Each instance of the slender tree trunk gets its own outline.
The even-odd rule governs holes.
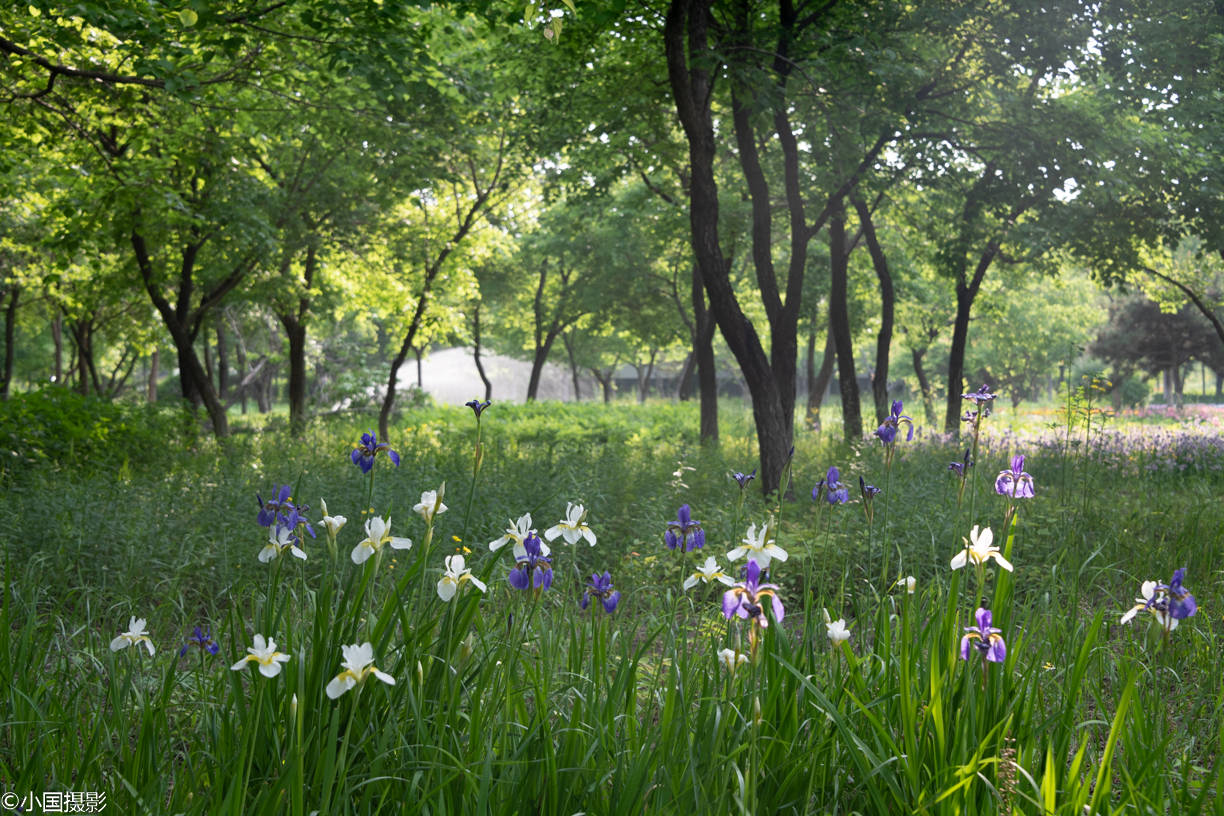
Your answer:
[[[694,353],[691,349],[686,355],[677,383],[676,392],[676,398],[682,402],[691,401],[694,391],[696,368],[696,358]]]
[[[949,356],[945,418],[945,432],[956,434],[960,426],[962,395],[966,390],[963,371],[969,321],[972,303],[972,298],[965,288],[958,284],[957,289],[957,307],[954,323]]]
[[[231,317],[230,321],[236,342],[236,354],[240,377],[237,387],[241,413],[244,417],[248,412],[248,404],[250,388],[247,352],[244,338],[235,321]]]
[[[218,398],[212,383],[195,351],[196,336],[208,311],[215,307],[245,276],[255,263],[246,259],[240,261],[222,281],[202,296],[200,304],[192,309],[194,279],[193,275],[195,258],[204,241],[184,247],[179,272],[179,285],[176,305],[171,305],[159,290],[154,280],[154,267],[143,237],[136,229],[131,232],[131,241],[144,286],[168,330],[177,352],[183,396],[194,405],[204,404],[213,426],[214,433],[219,439],[229,435],[229,428],[225,408]]]
[[[298,320],[282,321],[287,340],[289,364],[288,387],[288,398],[290,413],[290,433],[294,436],[300,435],[304,429],[306,421],[306,384],[307,376],[305,356],[306,338],[307,334],[305,325]]]
[[[423,391],[423,369],[422,365],[423,347],[414,347],[413,352],[415,357],[417,376],[417,381],[416,386],[418,390]]]
[[[610,368],[605,371],[593,367],[589,369],[601,387],[604,405],[612,403],[613,374],[616,368]]]
[[[51,325],[51,331],[53,343],[54,382],[58,385],[62,384],[64,379],[63,361],[62,314],[57,307]]]
[[[15,339],[16,315],[20,293],[20,287],[14,282],[8,292],[8,301],[5,311],[6,318],[5,329],[5,352],[3,366],[3,378],[0,384],[0,400],[6,401],[10,398],[15,362]]]
[[[651,349],[648,361],[644,366],[634,366],[638,374],[638,404],[644,404],[647,397],[654,368],[657,353],[657,349]]]
[[[936,412],[932,387],[924,365],[924,359],[928,348],[913,348],[911,352],[913,367],[918,381],[923,403],[926,420],[929,425],[934,426],[936,421]]]
[[[571,372],[572,385],[575,402],[581,401],[580,391],[579,368],[576,362],[573,346],[572,339],[568,331],[561,336],[566,351]]]
[[[379,416],[379,438],[386,441],[389,437],[389,424],[391,411],[394,405],[399,368],[407,358],[407,354],[414,346],[416,335],[422,322],[425,310],[432,291],[432,285],[440,268],[440,259],[435,265],[426,271],[421,294],[407,332],[398,352],[391,362],[387,388]]]
[[[888,379],[890,359],[890,348],[894,324],[895,294],[892,277],[885,255],[877,237],[870,209],[856,194],[850,198],[858,215],[863,233],[878,279],[881,298],[881,325],[877,335],[876,362],[872,383],[872,390],[877,422],[882,422],[890,414],[891,408],[888,392]]]
[[[694,317],[694,356],[696,360],[700,403],[700,438],[703,443],[715,443],[719,437],[717,378],[713,341],[716,324],[706,304],[700,269],[695,265],[693,271],[691,292]]]
[[[202,338],[204,366],[206,375],[211,382],[216,382],[213,362],[212,347],[209,341],[209,331],[206,324],[202,332],[203,340]]]
[[[484,386],[484,400],[489,401],[492,397],[492,384],[482,364],[481,354],[480,312],[481,304],[477,302],[473,311],[473,325],[474,359],[477,370]]]
[[[719,203],[714,171],[715,145],[710,99],[717,61],[709,46],[710,0],[671,0],[666,18],[664,36],[670,85],[688,143],[691,173],[690,200],[690,220],[692,244],[713,315],[741,369],[751,395],[761,460],[759,479],[764,494],[779,490],[782,471],[789,458],[792,418],[786,416],[782,397],[768,358],[751,322],[738,305],[720,243],[718,219]]]
[[[807,414],[814,430],[820,430],[822,426],[821,415],[821,408],[832,378],[836,356],[836,346],[832,331],[826,329],[826,338],[820,367],[816,373],[814,379],[809,375],[808,386],[808,399]]]
[[[541,343],[537,345],[533,357],[526,397],[526,401],[532,402],[537,400],[539,387],[543,369],[559,330],[554,325],[547,333]]]
[[[149,357],[149,370],[146,389],[146,401],[150,404],[155,404],[158,400],[159,356],[159,352],[156,348]]]
[[[93,393],[99,396],[103,396],[103,390],[100,379],[97,373],[92,342],[94,331],[92,319],[81,319],[69,323],[70,336],[76,351],[76,355],[79,362],[77,391],[83,396]]]
[[[224,318],[218,318],[215,322],[214,327],[216,338],[218,377],[217,383],[219,400],[225,404],[230,388],[228,343],[224,328]]]
[[[838,377],[843,413],[843,432],[846,441],[859,441],[863,435],[861,409],[852,348],[848,309],[848,256],[845,237],[845,213],[843,208],[837,207],[829,219],[831,270],[829,328],[836,350],[838,366]]]

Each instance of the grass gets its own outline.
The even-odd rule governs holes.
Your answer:
[[[241,434],[222,445],[195,435],[134,457],[118,449],[121,428],[93,446],[88,459],[20,452],[4,479],[0,516],[5,591],[0,609],[0,783],[9,792],[94,791],[121,813],[732,813],[1217,813],[1224,681],[1219,670],[1221,479],[1212,447],[1180,448],[1171,468],[1161,444],[1107,447],[1080,404],[1063,411],[1071,431],[990,417],[963,501],[946,464],[962,457],[960,443],[930,434],[899,444],[889,473],[880,446],[800,435],[793,464],[794,502],[740,490],[728,474],[754,466],[748,415],[724,409],[722,446],[699,445],[693,404],[601,405],[494,405],[482,418],[482,466],[472,491],[474,419],[465,407],[411,410],[393,426],[401,467],[379,458],[372,487],[346,456],[371,420],[335,418],[317,422],[297,441],[276,432]],[[771,566],[787,614],[762,632],[754,659],[728,672],[717,651],[751,652],[748,622],[722,617],[720,584],[680,592],[681,582],[707,554],[720,558],[770,517],[788,560]],[[526,511],[541,532],[562,517],[570,500],[585,505],[598,546],[554,544],[554,585],[538,595],[509,588],[510,548],[491,554],[486,546]],[[319,531],[306,559],[255,560],[268,532],[255,523],[257,503],[287,482]],[[1168,637],[1145,616],[1119,625],[1144,579],[1165,580],[1182,565],[1201,609]],[[959,643],[979,595],[988,599],[1008,647],[1001,664],[959,660]],[[1016,571],[950,571],[948,563],[973,525],[991,526]],[[1021,504],[1010,538],[992,479],[1014,452],[1027,453],[1038,496]],[[341,645],[368,642],[394,686],[371,677],[334,701],[323,690],[341,670]],[[347,555],[362,537],[362,509],[370,506],[415,544],[355,566]],[[662,532],[684,502],[705,525],[707,548],[689,556],[662,547]],[[291,658],[277,678],[229,670],[260,632]],[[446,555],[463,549],[487,595],[466,587],[447,605],[434,592]],[[608,569],[622,597],[615,613],[577,607],[586,575]],[[835,463],[855,502],[835,507],[814,504],[806,494]],[[132,616],[147,618],[156,654],[107,648]],[[431,528],[410,510],[422,493],[445,483],[448,508]],[[348,519],[332,557],[319,524],[319,498]],[[211,627],[221,654],[178,650],[196,625]],[[869,526],[855,486],[859,475],[884,488]],[[837,648],[826,639],[824,612],[847,621],[853,637]],[[915,575],[913,595],[896,579]]]

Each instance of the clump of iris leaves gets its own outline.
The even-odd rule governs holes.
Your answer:
[[[1090,444],[1032,451],[1004,449],[989,417],[962,496],[952,462],[964,462],[966,444],[929,434],[897,439],[889,470],[878,438],[850,445],[798,428],[787,497],[767,496],[731,478],[755,466],[750,415],[740,406],[724,404],[720,444],[699,443],[695,405],[494,405],[481,416],[481,457],[475,468],[476,419],[466,407],[426,408],[399,416],[389,441],[402,460],[376,459],[373,486],[349,456],[370,421],[359,416],[316,420],[299,439],[273,429],[249,429],[224,442],[176,435],[177,420],[138,458],[97,445],[88,457],[29,457],[0,471],[4,590],[0,618],[0,780],[13,792],[102,791],[114,812],[133,813],[717,813],[1218,813],[1224,677],[1219,670],[1221,483],[1210,471],[1125,477],[1091,455],[1092,428],[1067,427]],[[749,528],[771,522],[777,544],[790,555],[768,573],[787,614],[762,631],[754,658],[729,671],[719,650],[749,651],[748,622],[723,617],[721,584],[681,584],[711,554],[738,580],[743,563],[726,562]],[[552,541],[554,579],[547,591],[517,590],[507,581],[514,556],[487,546],[526,512],[541,532],[564,517],[569,502],[583,505],[598,545]],[[1036,493],[1019,504],[1008,552],[1015,573],[949,569],[973,527],[991,527],[1002,546],[1007,501],[995,493],[995,477],[1021,453]],[[257,559],[267,537],[256,500],[288,484],[320,536],[302,540],[308,558]],[[1201,610],[1169,634],[1145,614],[1121,626],[1144,580],[1165,581],[1180,566]],[[1008,646],[1004,662],[962,661],[958,642],[984,597]],[[393,685],[370,678],[333,701],[324,689],[341,670],[342,646],[367,642]],[[372,510],[415,544],[354,566],[349,557]],[[231,669],[257,633],[290,657],[276,677]],[[668,523],[685,503],[703,526],[705,548],[689,554],[663,546]],[[464,586],[448,604],[434,592],[447,556],[461,553],[488,593]],[[579,602],[592,575],[606,572],[622,596],[614,612]],[[414,503],[445,482],[448,511],[435,517],[430,548]],[[817,505],[809,491],[837,465],[852,501]],[[107,648],[132,617],[144,618],[155,650]],[[320,524],[320,499],[347,520],[331,556]],[[870,526],[857,488],[859,476],[879,487]],[[852,633],[841,647],[826,638],[825,611]],[[219,649],[191,643],[197,626]]]

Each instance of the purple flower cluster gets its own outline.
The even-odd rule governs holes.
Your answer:
[[[553,572],[551,566],[551,558],[542,554],[540,538],[532,532],[524,538],[523,545],[524,553],[516,557],[516,564],[508,576],[508,581],[514,588],[522,590],[533,589],[542,591],[550,588],[553,580]]]
[[[393,464],[400,466],[400,457],[398,453],[390,448],[387,442],[380,443],[373,431],[363,434],[359,443],[355,445],[350,457],[351,461],[360,468],[363,474],[369,473],[374,464],[375,458],[379,453],[385,453]]]
[[[580,604],[582,609],[587,609],[592,598],[598,598],[607,613],[613,613],[617,607],[620,597],[620,592],[613,589],[612,581],[609,572],[605,571],[601,574],[594,572],[584,591]]]
[[[812,500],[819,502],[823,497],[830,505],[845,504],[849,499],[848,489],[840,480],[840,470],[835,466],[831,466],[828,470],[824,479],[818,480],[812,491]]]
[[[734,585],[724,593],[722,607],[724,615],[728,620],[733,617],[750,620],[760,627],[768,627],[769,622],[764,612],[764,602],[767,597],[770,601],[775,622],[781,622],[784,616],[784,608],[777,594],[778,587],[770,583],[761,583],[761,569],[755,560],[749,560],[745,569],[744,580]]]
[[[315,530],[305,515],[310,505],[297,505],[292,501],[290,486],[286,484],[276,491],[275,497],[266,501],[257,493],[257,501],[260,507],[257,519],[259,525],[265,527],[275,527],[276,531],[285,530],[293,531],[293,537],[300,546],[302,542],[301,530],[304,529],[313,539],[316,535]]]
[[[890,414],[873,433],[886,445],[891,445],[895,442],[897,433],[901,424],[905,424],[908,429],[906,441],[912,441],[914,434],[914,426],[911,418],[901,414],[903,403],[900,399],[892,403]]]
[[[667,547],[672,550],[680,548],[682,552],[689,552],[704,547],[705,541],[705,533],[700,522],[692,519],[689,504],[684,504],[679,508],[676,520],[667,522],[667,529],[665,533],[665,542]]]
[[[211,655],[216,655],[220,651],[220,647],[213,639],[210,628],[201,629],[199,626],[193,627],[193,633],[179,650],[179,656],[181,657],[186,655],[192,645]]]
[[[1023,470],[1025,457],[1021,455],[1012,457],[1010,469],[1000,471],[997,477],[995,485],[996,493],[1013,499],[1034,497],[1034,483],[1031,475]]]

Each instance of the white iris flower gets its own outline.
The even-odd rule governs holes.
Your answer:
[[[357,544],[350,556],[354,564],[362,564],[381,549],[385,544],[389,544],[393,549],[406,549],[412,546],[412,541],[407,538],[390,536],[390,520],[385,520],[380,517],[372,517],[366,521],[365,526],[366,538]]]
[[[788,559],[788,554],[775,543],[775,539],[769,536],[770,530],[770,524],[763,524],[758,534],[755,524],[750,525],[741,546],[734,549],[727,554],[728,561],[735,561],[746,555],[751,560],[755,560],[762,570],[767,569],[772,558],[784,562]]]
[[[438,595],[442,601],[450,601],[455,595],[462,583],[469,582],[482,593],[486,592],[487,588],[483,582],[471,575],[471,570],[465,567],[465,558],[461,555],[452,555],[445,558],[445,571],[437,586]]]
[[[596,536],[585,523],[586,511],[582,505],[567,502],[567,508],[566,517],[545,532],[545,538],[551,542],[560,536],[570,545],[576,544],[580,538],[585,538],[590,546],[594,546],[596,542]]]
[[[696,572],[692,573],[683,583],[683,590],[687,591],[699,582],[707,584],[715,580],[727,586],[731,586],[735,583],[733,579],[724,573],[714,556],[709,556],[704,563],[696,568]]]
[[[396,680],[373,665],[373,650],[370,641],[361,644],[341,645],[344,658],[342,662],[343,671],[330,681],[324,690],[330,699],[335,699],[362,682],[371,674],[383,682],[393,686]]]
[[[951,568],[955,570],[965,567],[970,560],[975,566],[984,565],[988,560],[993,559],[998,563],[999,567],[1010,572],[1013,571],[1013,565],[1004,558],[998,548],[993,545],[993,533],[989,527],[982,529],[979,533],[979,527],[975,525],[971,532],[969,540],[965,541],[966,547],[951,560]]]
[[[248,662],[256,662],[259,672],[264,676],[270,678],[276,677],[281,672],[282,664],[290,660],[290,655],[277,651],[275,642],[270,638],[266,640],[261,634],[254,634],[254,646],[247,648],[248,655],[243,657],[230,668],[235,671],[243,669]]]
[[[448,508],[442,501],[444,490],[444,485],[437,491],[424,491],[421,495],[420,502],[412,507],[413,511],[421,515],[427,524],[432,524],[435,516],[445,512]]]
[[[150,656],[154,655],[155,649],[146,633],[146,619],[130,616],[128,631],[120,634],[111,641],[110,646],[111,651],[118,651],[133,645],[144,644]]]

